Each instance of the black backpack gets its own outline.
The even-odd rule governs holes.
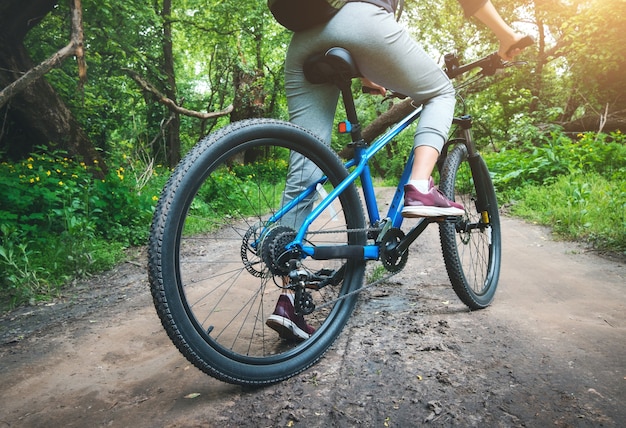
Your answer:
[[[328,22],[347,1],[345,0],[267,0],[268,7],[275,18],[279,23],[288,29],[295,32],[302,31],[323,23]]]

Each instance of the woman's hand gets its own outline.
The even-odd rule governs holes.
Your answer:
[[[516,33],[510,38],[506,38],[506,40],[500,40],[500,44],[498,54],[503,60],[510,61],[516,56],[520,54],[523,50],[523,48],[516,48],[512,49],[512,47],[526,36],[523,34]]]
[[[523,50],[523,48],[510,49],[511,47],[524,38],[524,35],[516,32],[504,21],[493,5],[490,0],[487,0],[473,15],[484,24],[495,34],[499,41],[500,45],[498,53],[501,58],[507,61],[511,60]]]
[[[386,88],[383,87],[379,85],[364,77],[360,78],[362,84],[363,92],[375,95],[377,94],[383,96],[387,95],[386,94]]]

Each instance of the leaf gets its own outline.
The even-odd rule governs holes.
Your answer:
[[[202,394],[198,393],[191,393],[183,397],[186,399],[193,399],[198,397]]]

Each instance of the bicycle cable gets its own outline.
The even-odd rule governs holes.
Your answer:
[[[315,306],[315,311],[335,304],[340,301],[366,290],[386,281],[400,272],[391,272],[387,275],[378,279],[373,282],[361,287],[358,289],[341,296],[337,298]],[[351,229],[341,230],[330,230],[310,232],[308,233],[312,235],[317,234],[347,233],[362,232],[379,232],[383,229],[379,227],[374,228],[370,227],[370,228]],[[287,288],[282,286],[279,288]]]
[[[354,295],[360,293],[365,290],[373,287],[381,283],[386,281],[390,278],[398,274],[400,272],[393,272],[377,280],[358,289],[341,296],[337,298],[316,306],[315,310],[321,309],[328,306],[333,305],[338,302]]]

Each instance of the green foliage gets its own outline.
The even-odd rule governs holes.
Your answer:
[[[237,2],[210,2],[195,0],[174,3],[171,17],[161,17],[160,2],[106,0],[97,2],[83,1],[88,82],[81,92],[76,87],[76,64],[69,60],[45,76],[68,105],[95,146],[106,152],[110,171],[103,181],[94,179],[89,171],[99,166],[65,158],[62,153],[39,153],[21,162],[0,164],[0,223],[2,227],[0,246],[0,290],[14,305],[54,293],[60,283],[110,266],[121,258],[126,247],[146,242],[151,213],[168,171],[154,164],[163,154],[162,125],[170,120],[172,113],[129,78],[127,68],[138,73],[161,91],[170,87],[163,66],[163,20],[171,20],[177,102],[190,110],[215,111],[226,108],[247,84],[236,87],[236,73],[255,76],[263,91],[263,109],[269,117],[287,118],[282,69],[290,34],[272,20],[264,2],[245,0]],[[475,117],[475,134],[493,172],[498,193],[505,201],[517,201],[514,210],[552,213],[542,220],[568,231],[581,227],[577,234],[602,246],[623,247],[624,223],[625,142],[622,134],[583,134],[572,139],[558,130],[546,133],[534,124],[550,124],[578,117],[589,111],[603,111],[608,102],[612,111],[623,108],[625,44],[621,42],[625,2],[618,0],[551,2],[500,0],[496,6],[509,23],[531,23],[519,27],[523,32],[540,28],[550,36],[523,53],[528,66],[516,68],[468,89],[462,95],[467,101],[467,108]],[[408,0],[402,20],[433,58],[441,61],[444,53],[456,51],[469,61],[498,48],[496,38],[482,26],[464,17],[456,0],[443,0],[437,4]],[[263,182],[272,178],[271,170],[285,165],[254,162],[224,171],[219,180],[199,190],[204,198],[193,203],[189,234],[217,226],[232,209],[244,210],[245,202],[221,198],[231,186],[243,187],[252,196],[263,191]],[[68,4],[62,2],[29,32],[25,45],[36,63],[68,43],[69,15]],[[392,185],[400,175],[413,141],[410,130],[373,159],[372,169]],[[184,153],[204,134],[230,121],[230,116],[205,121],[182,116],[180,134]],[[365,125],[389,107],[372,96],[360,96],[355,102]],[[334,149],[341,150],[347,142],[344,136],[334,136]],[[566,204],[570,217],[553,208]],[[598,205],[611,215],[594,214]],[[605,202],[593,199],[600,194],[610,195]],[[611,221],[595,230],[595,222]]]
[[[119,166],[113,169],[104,180],[94,179],[90,170],[98,166],[73,161],[60,153],[41,152],[15,164],[0,163],[0,185],[6,190],[0,194],[0,221],[3,227],[3,238],[0,244],[0,267],[3,273],[0,277],[0,291],[14,303],[36,299],[38,293],[47,293],[68,280],[110,267],[124,256],[123,249],[143,244],[146,240],[153,208],[167,171],[148,168],[140,162],[121,156]],[[149,172],[152,176],[149,187],[145,187],[145,175]]]
[[[584,173],[580,172],[560,176],[551,184],[543,186],[529,185],[519,190],[519,202],[513,205],[512,212],[522,217],[551,227],[554,232],[568,239],[590,242],[597,249],[621,252],[626,255],[626,181],[610,181],[598,173]]]
[[[29,302],[33,303],[39,296],[49,294],[50,292],[45,279],[46,274],[45,269],[32,261],[32,251],[28,248],[28,244],[24,242],[17,230],[11,227],[7,224],[0,224],[0,274],[3,279],[0,290],[1,294],[8,296],[10,300],[9,305],[13,307],[16,303]]]
[[[506,197],[514,197],[517,190],[527,185],[541,185],[553,183],[559,176],[592,171],[614,181],[626,180],[626,139],[620,131],[609,134],[600,134],[590,133],[580,134],[573,140],[559,130],[542,134],[537,132],[534,140],[530,140],[518,149],[506,149],[496,153],[485,154],[487,161],[494,176],[493,180],[498,192]]]
[[[598,249],[626,252],[626,137],[620,132],[605,134],[585,133],[571,139],[561,132],[539,133],[534,146],[530,141],[518,150],[511,149],[485,155],[501,202],[513,203],[512,213],[551,226],[555,232],[567,238],[590,242]]]
[[[247,164],[238,164],[211,174],[211,181],[207,181],[199,190],[197,196],[192,203],[185,227],[184,234],[192,234],[210,231],[224,224],[232,214],[237,213],[237,217],[256,214],[250,202],[261,199],[278,204],[283,192],[275,186],[277,177],[284,177],[288,167],[288,154],[286,150],[283,157],[262,160]],[[231,192],[236,188],[238,192]]]

